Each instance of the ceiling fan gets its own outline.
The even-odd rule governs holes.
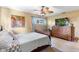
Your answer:
[[[50,10],[50,7],[43,6],[42,5],[40,10],[33,10],[35,11],[39,11],[41,15],[42,14],[44,15],[49,14],[55,12],[52,10]]]

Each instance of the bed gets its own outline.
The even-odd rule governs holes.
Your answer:
[[[19,45],[20,45],[20,48],[22,52],[29,52],[37,48],[45,45],[50,45],[50,40],[49,40],[49,37],[47,35],[43,35],[44,34],[36,33],[36,32],[31,32],[31,33],[21,33],[21,34],[14,35],[14,37],[9,33],[5,31],[3,31],[4,32],[4,35],[1,34],[2,35],[2,38],[0,38],[0,39],[2,39],[2,40],[0,40],[0,47],[2,49],[3,46],[3,49],[7,49],[7,48],[10,48],[13,41],[14,37],[17,39]],[[7,33],[6,35],[5,33]],[[4,37],[6,37],[4,38]],[[3,42],[3,43],[2,43]],[[1,45],[2,44],[2,45]]]
[[[50,41],[48,36],[47,35],[39,34],[41,33],[32,32],[30,33],[25,33],[16,35],[17,38],[19,42],[22,52],[28,52],[33,50],[39,47],[46,45],[50,45]]]

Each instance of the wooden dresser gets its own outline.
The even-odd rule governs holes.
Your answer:
[[[53,25],[52,29],[51,33],[52,31],[51,35],[55,37],[61,38],[69,41],[74,41],[75,32],[74,29],[76,29],[72,26],[54,26]]]

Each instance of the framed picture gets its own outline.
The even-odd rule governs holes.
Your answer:
[[[69,25],[69,19],[67,18],[58,18],[60,19],[55,19],[55,25],[60,26],[65,26]]]
[[[25,27],[25,18],[26,17],[22,16],[11,15],[11,26],[14,27]]]

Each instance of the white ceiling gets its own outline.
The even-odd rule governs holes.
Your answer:
[[[52,7],[48,6],[49,7],[55,12],[49,15],[46,16],[55,15],[56,15],[60,13],[72,11],[77,10],[79,10],[79,6],[50,6]],[[11,8],[9,5],[8,9],[9,8],[20,10],[22,11],[31,13],[35,14],[40,15],[41,6],[19,6],[15,7],[11,6]],[[37,10],[39,11],[36,11]]]

